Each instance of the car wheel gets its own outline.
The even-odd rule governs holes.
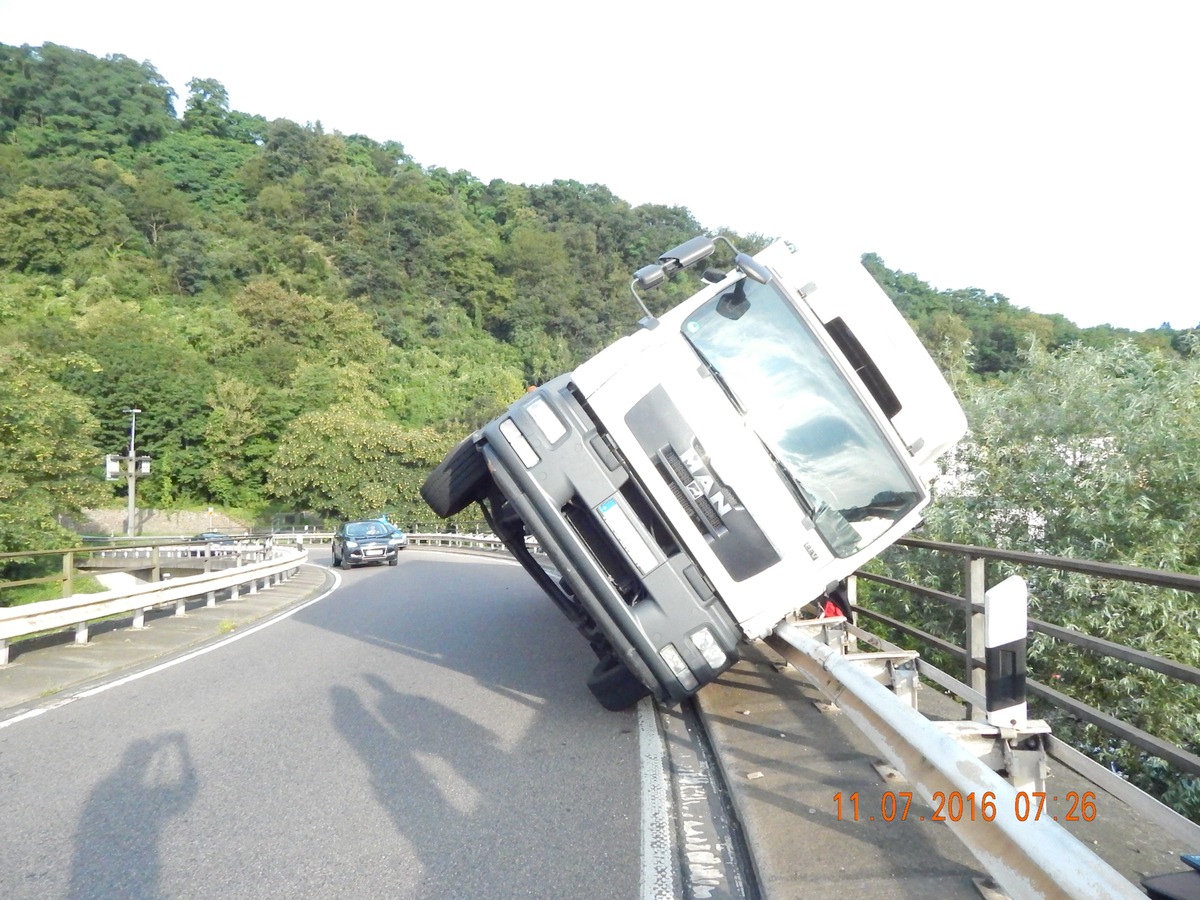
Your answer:
[[[388,565],[394,567],[398,565],[398,555],[388,560]]]
[[[343,556],[340,561],[341,568],[348,571],[353,567],[349,557]]]
[[[641,698],[650,694],[649,689],[638,680],[619,659],[611,658],[598,662],[587,681],[588,688],[603,707],[611,711],[623,710],[637,703]]]
[[[332,567],[338,567],[341,561],[337,554],[333,552],[332,557]]]
[[[430,474],[420,489],[421,496],[438,517],[446,518],[454,515],[485,496],[489,477],[485,459],[469,437],[458,444]]]

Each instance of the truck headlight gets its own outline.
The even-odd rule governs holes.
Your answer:
[[[533,400],[526,406],[526,410],[546,439],[549,444],[554,444],[566,433],[566,429],[544,398],[539,396]]]
[[[703,656],[706,662],[714,669],[718,669],[727,661],[727,656],[721,648],[709,628],[705,626],[690,636],[690,640]]]
[[[507,418],[500,423],[499,430],[509,444],[527,468],[531,468],[539,462],[540,458],[512,419]]]
[[[660,649],[660,656],[676,676],[686,690],[691,691],[697,688],[698,684],[697,680],[676,648],[673,644],[669,644]]]

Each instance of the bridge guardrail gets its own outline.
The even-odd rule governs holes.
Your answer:
[[[263,545],[258,553],[265,558],[235,568],[152,582],[134,587],[89,594],[83,594],[0,609],[0,666],[8,664],[11,640],[40,633],[74,627],[76,643],[87,643],[90,624],[99,620],[130,613],[134,613],[133,628],[143,627],[146,611],[173,603],[176,615],[182,615],[187,601],[204,595],[208,606],[215,606],[217,593],[229,589],[231,599],[236,599],[244,588],[255,594],[260,586],[268,587],[291,576],[308,557],[304,547],[268,547]],[[130,553],[130,548],[114,548],[114,552]],[[137,560],[149,560],[149,556]]]
[[[901,539],[898,546],[961,557],[963,592],[961,596],[860,570],[856,577],[943,603],[961,612],[965,622],[963,646],[957,646],[871,609],[856,606],[855,613],[963,660],[970,684],[940,682],[968,702],[968,713],[977,705],[987,678],[984,644],[984,596],[985,564],[989,559],[1029,568],[1063,571],[1200,594],[1200,576],[1038,554],[909,538]],[[1200,776],[1200,756],[1167,742],[1031,678],[1026,683],[1030,693],[1124,741],[1171,764],[1182,772]],[[1182,683],[1200,686],[1200,669],[1183,663],[1034,618],[1028,618],[1028,631],[1076,645],[1094,654],[1123,661]]]

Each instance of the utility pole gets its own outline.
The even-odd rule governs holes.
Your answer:
[[[121,463],[124,464],[128,490],[126,533],[129,537],[136,537],[136,481],[139,476],[150,474],[150,456],[137,457],[136,452],[136,417],[142,410],[135,408],[127,408],[122,411],[131,415],[129,444],[127,455],[123,456],[112,454],[106,456],[106,480],[117,480],[120,476]]]

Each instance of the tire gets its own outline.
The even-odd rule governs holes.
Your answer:
[[[453,516],[485,496],[489,478],[486,462],[483,456],[474,445],[472,438],[468,437],[459,443],[427,477],[420,490],[421,496],[436,515],[442,518]]]
[[[339,566],[342,560],[336,554],[332,554],[332,561],[331,565],[335,568]]]
[[[626,709],[635,704],[642,698],[650,694],[650,690],[635,677],[622,662],[610,657],[607,661],[603,660],[597,664],[587,681],[588,688],[603,707],[611,711],[618,711]]]
[[[398,555],[388,560],[388,566],[394,567],[398,565]]]
[[[348,571],[352,569],[353,567],[349,557],[343,556],[340,563],[342,569]]]

